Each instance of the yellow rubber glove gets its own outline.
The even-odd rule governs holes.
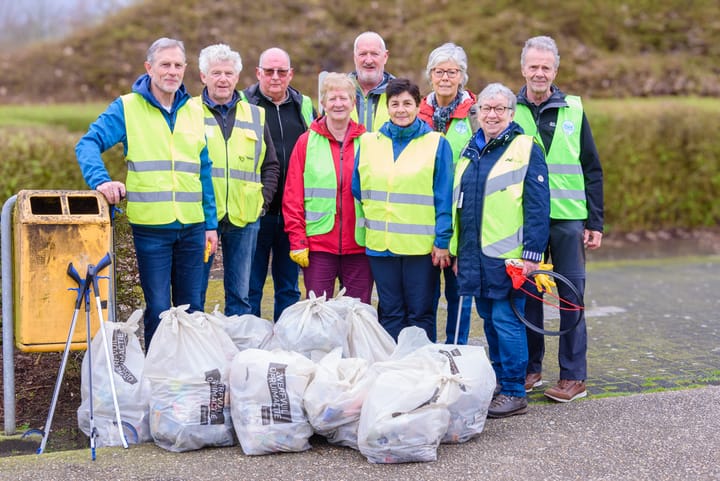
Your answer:
[[[211,242],[208,240],[206,244],[205,250],[204,253],[204,263],[207,263],[209,260],[211,253]]]
[[[537,274],[534,279],[537,288],[539,292],[547,292],[551,291],[551,288],[556,286],[556,284],[552,278],[546,274]],[[541,263],[539,265],[539,270],[549,271],[553,271],[553,264]]]
[[[302,268],[305,268],[309,266],[309,248],[304,248],[306,249],[290,250],[289,257]]]

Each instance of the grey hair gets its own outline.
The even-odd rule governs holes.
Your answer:
[[[511,110],[515,110],[517,102],[517,98],[511,89],[500,83],[490,83],[477,95],[477,105],[479,109],[485,100],[493,98],[499,95],[505,96],[508,101],[507,105]]]
[[[186,56],[185,49],[184,45],[182,41],[165,37],[162,37],[153,42],[151,46],[148,48],[146,58],[147,62],[152,63],[157,52],[164,49],[177,47],[181,50],[184,58],[186,61]]]
[[[438,47],[431,52],[428,57],[428,61],[425,73],[428,80],[430,80],[431,71],[439,64],[448,61],[452,61],[458,66],[462,73],[462,79],[460,83],[460,88],[462,91],[468,80],[467,68],[468,62],[467,56],[463,48],[453,43],[448,42]]]
[[[203,74],[207,75],[211,65],[220,62],[229,61],[233,63],[233,67],[236,73],[240,73],[242,70],[242,62],[240,54],[232,49],[227,45],[222,43],[220,44],[211,45],[202,49],[199,55],[199,69]]]
[[[272,47],[262,52],[259,58],[258,63],[258,64],[261,68],[263,64],[263,60],[266,55],[274,51],[275,51],[282,54],[287,58],[288,64],[288,68],[292,68],[290,57],[288,53],[284,50],[280,48],[276,47]]]
[[[553,53],[555,60],[554,64],[556,71],[559,67],[560,59],[558,48],[555,41],[550,36],[536,36],[527,40],[521,52],[521,68],[524,68],[527,51],[532,48],[539,50],[548,51]]]
[[[382,50],[386,52],[386,45],[384,40],[377,32],[371,31],[365,31],[357,36],[354,42],[353,51],[354,53],[357,52],[357,47],[359,42],[361,38],[365,36],[372,37],[379,42]]]

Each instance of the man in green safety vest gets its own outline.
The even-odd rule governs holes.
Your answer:
[[[131,93],[117,98],[91,125],[76,147],[76,156],[86,183],[103,194],[110,204],[116,204],[127,196],[127,217],[132,228],[140,281],[146,304],[144,319],[144,339],[147,350],[159,322],[160,313],[174,306],[189,304],[189,311],[202,310],[199,278],[203,275],[203,259],[206,246],[213,253],[217,247],[217,216],[201,106],[192,102],[182,82],[186,66],[185,50],[182,41],[161,37],[149,47],[145,64],[146,72],[135,81]],[[100,154],[120,142],[124,144],[128,170],[126,182],[112,181]]]
[[[213,164],[212,173],[218,216],[218,237],[222,247],[225,302],[224,312],[227,316],[249,314],[251,310],[249,295],[250,274],[260,225],[260,218],[267,210],[277,189],[280,169],[268,128],[265,122],[265,110],[242,100],[239,92],[235,89],[242,69],[242,62],[240,54],[223,43],[204,47],[199,56],[200,77],[205,87],[201,96],[192,99],[203,106],[209,155]],[[209,256],[205,265],[202,292],[202,302],[204,307],[205,298],[213,256]]]
[[[355,71],[349,74],[356,84],[356,103],[352,115],[352,120],[364,125],[368,132],[377,131],[389,118],[385,91],[389,81],[396,77],[384,70],[389,55],[384,40],[378,33],[367,31],[357,36],[354,42],[354,57]]]
[[[532,135],[545,149],[548,168],[551,199],[551,220],[548,253],[555,271],[569,279],[580,294],[580,300],[560,285],[560,297],[574,303],[583,302],[586,273],[585,268],[585,249],[600,248],[603,229],[603,174],[598,154],[580,97],[563,94],[553,83],[559,67],[559,55],[556,43],[550,37],[540,36],[528,39],[521,53],[521,72],[527,83],[519,92],[515,120],[528,135]],[[586,396],[587,352],[587,337],[584,313],[577,328],[559,338],[559,382],[544,392],[545,396],[558,402],[566,402]],[[542,384],[541,370],[544,353],[544,337],[527,329],[529,356],[525,388],[529,391]],[[525,318],[539,327],[543,326],[542,302],[528,297],[525,309]],[[574,312],[562,311],[560,329],[576,320]]]

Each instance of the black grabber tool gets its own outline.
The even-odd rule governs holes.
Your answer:
[[[43,431],[33,429],[26,432],[23,437],[33,434],[42,434],[41,444],[37,450],[37,454],[42,454],[45,449],[50,431],[52,422],[65,372],[67,362],[69,355],[77,319],[83,299],[85,299],[86,312],[89,317],[89,292],[88,287],[84,280],[80,278],[70,262],[68,266],[67,274],[78,283],[78,288],[70,288],[77,291],[75,306],[60,367],[54,388],[50,409]],[[91,426],[93,426],[91,413]],[[88,352],[90,347],[88,342]]]

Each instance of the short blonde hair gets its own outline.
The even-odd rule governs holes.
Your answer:
[[[320,98],[321,104],[324,104],[328,91],[333,90],[343,90],[347,92],[354,103],[356,94],[356,87],[354,83],[347,74],[334,72],[330,72],[323,78],[320,88]]]

